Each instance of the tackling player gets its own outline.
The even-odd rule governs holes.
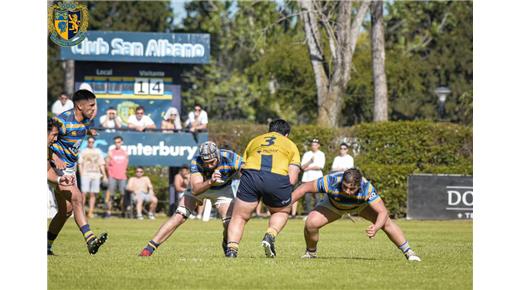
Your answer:
[[[57,141],[58,134],[59,128],[56,122],[49,118],[47,123],[48,127],[47,158],[47,175],[48,181],[62,185],[69,185],[75,183],[75,176],[66,175],[62,176],[58,175],[54,169],[53,169],[51,164],[52,160],[52,152],[50,149],[50,145]],[[61,165],[64,165],[62,161]]]
[[[151,256],[156,249],[173,234],[174,231],[192,214],[205,198],[210,199],[214,204],[222,219],[224,229],[222,247],[225,252],[227,242],[226,237],[228,225],[233,207],[233,202],[234,196],[231,185],[232,180],[234,175],[238,173],[242,164],[242,158],[237,154],[229,150],[219,149],[215,143],[209,141],[200,145],[199,150],[199,156],[193,159],[191,165],[191,193],[188,189],[179,202],[179,205],[174,215],[171,217],[162,225],[153,238],[138,256]]]
[[[74,93],[73,98],[74,108],[63,113],[53,118],[56,123],[59,130],[56,140],[50,147],[53,157],[52,157],[56,172],[60,175],[68,175],[75,176],[76,167],[78,158],[78,150],[84,138],[87,134],[91,120],[95,117],[97,108],[95,95],[91,92],[87,90],[79,90]],[[48,255],[53,255],[52,245],[69,216],[74,212],[74,218],[87,244],[87,248],[90,254],[96,254],[100,246],[107,240],[107,233],[102,234],[97,238],[91,230],[84,213],[82,194],[75,183],[74,184],[64,185],[58,184],[55,189],[55,194],[58,206],[58,212],[50,222],[48,232],[48,240],[47,251]],[[64,162],[65,167],[62,171],[60,167],[55,165],[58,161]]]
[[[282,230],[286,223],[291,209],[291,197],[292,187],[297,181],[300,168],[300,156],[296,145],[287,137],[290,132],[290,126],[286,121],[279,119],[270,123],[268,133],[256,137],[249,142],[244,154],[244,164],[237,194],[237,198],[228,230],[228,248],[225,255],[231,258],[236,258],[238,254],[238,248],[245,225],[255,210],[261,198],[271,214],[267,230],[262,241],[263,246],[267,257],[276,257],[275,240],[278,233]]]
[[[381,198],[372,184],[364,178],[359,170],[354,167],[345,171],[324,176],[314,181],[305,183],[299,186],[292,194],[293,201],[297,201],[307,192],[318,192],[327,194],[309,214],[305,222],[305,227],[304,232],[306,243],[306,253],[302,258],[317,258],[317,245],[319,238],[319,229],[324,226],[339,219],[345,214],[355,211],[359,212],[359,216],[373,223],[367,228],[366,232],[369,238],[374,238],[376,234],[379,230],[383,230],[391,241],[400,249],[409,261],[422,261],[410,247],[400,227],[389,218],[387,210]]]

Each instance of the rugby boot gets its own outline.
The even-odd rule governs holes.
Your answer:
[[[91,255],[95,255],[97,253],[99,248],[103,245],[108,238],[108,234],[106,233],[102,233],[100,236],[93,239],[87,243],[87,247],[89,252]]]
[[[404,254],[408,261],[419,261],[417,262],[421,261],[420,257],[416,255],[416,254],[413,250],[409,250]]]
[[[152,252],[146,248],[144,248],[138,256],[145,257],[147,257],[152,255]]]
[[[276,256],[275,245],[275,237],[268,233],[266,233],[261,243],[264,249],[266,257],[270,258],[274,258]]]
[[[236,249],[231,248],[227,248],[227,250],[225,252],[225,257],[230,258],[237,258],[238,254],[238,251],[237,253]]]
[[[317,253],[316,251],[312,252],[311,252],[307,250],[305,254],[300,258],[305,259],[310,259],[317,258]]]

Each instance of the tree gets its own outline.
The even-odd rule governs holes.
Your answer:
[[[309,54],[314,73],[317,90],[318,108],[318,124],[327,127],[337,127],[339,123],[339,114],[341,110],[341,99],[347,87],[350,76],[353,56],[363,20],[369,8],[370,2],[363,1],[358,5],[358,9],[354,9],[352,1],[328,2],[300,0],[300,4]],[[330,52],[327,57],[322,40],[327,40]],[[354,10],[356,13],[352,20]],[[322,26],[320,30],[318,23]]]
[[[388,121],[388,109],[387,86],[385,70],[385,50],[384,29],[383,6],[383,1],[374,1],[371,5],[371,37],[372,59],[372,71],[374,87],[374,110],[373,121]]]

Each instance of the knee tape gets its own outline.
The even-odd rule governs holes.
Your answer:
[[[185,207],[181,206],[179,206],[176,211],[175,213],[177,213],[181,215],[185,219],[189,219],[187,218],[191,215],[191,211]]]

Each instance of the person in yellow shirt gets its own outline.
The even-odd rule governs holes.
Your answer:
[[[238,246],[243,234],[244,227],[261,199],[271,214],[268,228],[261,243],[267,256],[272,258],[276,256],[275,245],[275,239],[277,235],[283,228],[287,222],[291,207],[291,193],[293,185],[297,182],[300,169],[300,155],[297,147],[288,137],[291,127],[285,120],[279,119],[270,123],[268,133],[256,137],[250,141],[243,155],[244,163],[236,200],[228,230],[226,257],[236,258],[238,254]]]

